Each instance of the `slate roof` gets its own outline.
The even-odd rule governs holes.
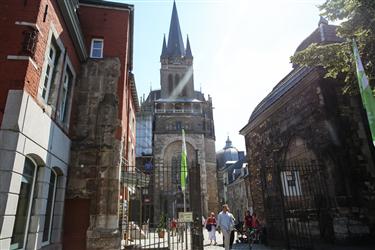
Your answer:
[[[176,102],[181,101],[181,102],[185,101],[200,102],[205,102],[206,100],[203,93],[199,91],[194,91],[194,98],[184,98],[169,100],[172,102]],[[160,101],[165,101],[168,99],[161,99],[161,90],[154,90],[150,92],[145,102]]]
[[[163,41],[162,52],[160,58],[180,58],[184,57],[189,58],[193,58],[190,44],[188,36],[187,39],[187,43],[186,48],[185,50],[184,43],[182,38],[182,34],[179,21],[177,9],[175,1],[174,0],[173,6],[168,37],[168,43],[166,43],[165,35]]]
[[[187,58],[193,58],[190,46],[189,38],[187,35],[187,42],[185,56]]]
[[[177,10],[176,4],[174,0],[172,14],[168,38],[167,50],[167,54],[162,54],[162,56],[177,57],[183,57],[185,54],[184,45],[181,32]]]
[[[293,65],[294,69],[276,85],[273,89],[256,107],[252,113],[249,119],[249,123],[255,120],[258,116],[264,112],[279,99],[299,83],[301,79],[311,72],[315,68],[302,68],[297,65]],[[336,32],[337,26],[329,25],[327,21],[323,18],[321,18],[318,25],[318,28],[313,31],[307,38],[303,40],[297,48],[295,52],[296,53],[305,49],[310,45],[314,43],[322,44],[333,43],[339,43],[344,41],[342,38],[338,37]]]

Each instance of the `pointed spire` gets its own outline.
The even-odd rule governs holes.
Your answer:
[[[193,58],[190,46],[189,38],[187,35],[187,44],[186,42],[187,46],[186,44],[185,57],[188,58]]]
[[[168,38],[168,48],[167,46],[168,55],[174,57],[180,57],[184,56],[184,45],[181,32],[179,21],[176,4],[174,0],[172,14]]]
[[[160,57],[163,58],[167,57],[167,48],[165,34],[164,35],[162,48],[162,52]]]

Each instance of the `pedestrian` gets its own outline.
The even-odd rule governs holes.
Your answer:
[[[177,221],[177,238],[178,242],[183,242],[184,239],[183,238],[185,228],[185,224],[179,221]]]
[[[250,213],[250,211],[246,211],[244,219],[244,228],[246,233],[249,229],[251,229],[252,221],[252,217]]]
[[[255,229],[255,239],[258,243],[259,239],[260,233],[260,223],[257,217],[256,213],[254,213],[252,214],[251,223],[251,228],[254,229]]]
[[[212,211],[211,213],[207,220],[206,221],[205,225],[207,230],[209,233],[210,246],[211,244],[212,246],[212,241],[214,241],[214,245],[218,244],[217,243],[216,238],[216,228],[217,224],[214,211],[213,213]]]
[[[224,246],[225,250],[230,250],[230,240],[231,232],[233,231],[234,223],[234,219],[233,215],[229,212],[229,208],[227,204],[224,204],[222,207],[222,211],[219,213],[218,218],[217,224],[219,233],[220,231],[223,232],[224,242]]]
[[[177,221],[174,217],[171,221],[170,226],[172,234],[172,236],[176,235],[177,233],[176,234],[177,225]]]

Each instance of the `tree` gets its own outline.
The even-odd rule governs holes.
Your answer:
[[[325,3],[319,6],[322,16],[331,21],[341,22],[337,29],[338,35],[346,40],[342,43],[326,44],[313,44],[304,50],[297,53],[291,57],[291,61],[295,64],[303,66],[321,66],[327,70],[326,77],[337,78],[342,75],[345,81],[344,92],[351,92],[356,86],[355,64],[352,49],[352,39],[355,38],[360,52],[362,61],[369,79],[371,86],[374,86],[375,76],[375,0],[326,0]]]

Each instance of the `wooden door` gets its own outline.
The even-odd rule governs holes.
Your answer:
[[[65,200],[64,223],[63,246],[63,250],[86,250],[86,232],[89,226],[89,211],[90,199],[77,199],[69,199]]]

